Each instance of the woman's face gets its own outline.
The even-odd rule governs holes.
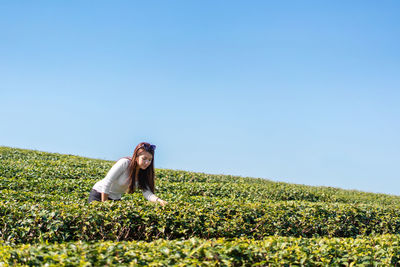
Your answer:
[[[137,159],[137,162],[140,168],[144,170],[147,169],[148,166],[150,166],[152,159],[152,154],[146,151],[144,151],[140,153]]]

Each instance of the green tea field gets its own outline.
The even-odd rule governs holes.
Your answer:
[[[156,168],[156,194],[169,203],[164,207],[146,200],[140,191],[124,195],[121,201],[113,201],[86,203],[93,184],[103,178],[115,162],[85,157],[0,146],[0,266],[377,266],[400,265],[400,196],[370,193],[327,187],[319,187],[291,184],[258,178],[200,173]]]

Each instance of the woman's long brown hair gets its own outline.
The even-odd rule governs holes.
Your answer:
[[[130,181],[129,186],[126,192],[129,193],[133,193],[135,190],[135,172],[137,165],[137,158],[141,152],[145,151],[149,152],[152,156],[152,160],[150,165],[143,171],[140,167],[138,175],[139,183],[139,189],[146,189],[148,186],[154,195],[154,182],[155,178],[154,165],[154,150],[148,150],[142,145],[146,144],[150,147],[150,144],[146,142],[140,142],[136,147],[133,153],[132,157],[123,157],[130,159],[131,162],[129,163],[128,170]]]

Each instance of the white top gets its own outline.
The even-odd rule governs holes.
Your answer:
[[[108,194],[111,199],[120,199],[123,193],[128,189],[129,185],[129,178],[130,180],[128,169],[129,164],[130,160],[126,158],[121,158],[114,164],[103,179],[95,183],[93,187],[96,191],[101,192]],[[155,202],[157,198],[157,196],[151,192],[148,186],[146,190],[142,189],[144,197],[148,200]],[[135,184],[138,188],[138,184],[137,180]]]

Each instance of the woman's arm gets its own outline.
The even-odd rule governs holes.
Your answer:
[[[160,203],[161,206],[164,206],[169,203],[161,199],[151,192],[151,191],[147,186],[147,190],[143,190],[143,194],[146,199],[152,202],[156,202]]]
[[[148,200],[152,202],[157,202],[159,198],[154,194],[150,191],[151,190],[147,188],[146,190],[142,190],[143,194],[144,197]]]
[[[153,193],[151,191],[148,186],[147,189],[148,190],[143,190],[143,194],[146,199],[152,202],[157,202],[161,204],[163,206],[169,203],[163,200],[158,197]]]

